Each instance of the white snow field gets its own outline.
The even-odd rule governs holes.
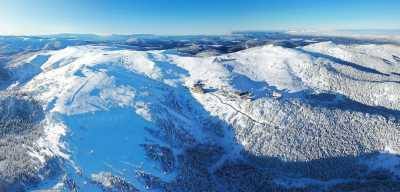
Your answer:
[[[43,51],[18,55],[7,66],[15,83],[7,89],[31,95],[43,108],[44,117],[42,121],[43,132],[37,141],[29,144],[27,153],[38,168],[47,166],[49,160],[55,157],[61,159],[63,170],[60,176],[55,178],[54,183],[61,182],[57,187],[78,187],[84,191],[100,190],[99,185],[112,190],[111,182],[118,185],[114,190],[131,191],[147,189],[181,191],[249,191],[288,190],[292,188],[302,188],[316,191],[333,187],[345,191],[347,182],[362,186],[358,181],[367,178],[374,171],[386,171],[400,177],[400,70],[400,46],[387,44],[341,45],[330,42],[323,42],[301,47],[291,48],[269,45],[251,48],[238,52],[216,56],[184,56],[173,51],[136,51],[108,46],[71,46],[57,51]],[[204,93],[193,92],[189,88],[197,81],[204,83]],[[234,93],[249,91],[253,99],[244,99]],[[0,162],[0,172],[5,169]]]

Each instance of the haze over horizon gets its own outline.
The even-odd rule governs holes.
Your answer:
[[[171,0],[173,1],[157,0],[148,1],[142,0],[133,1],[125,0],[110,1],[102,0],[98,1],[86,0],[60,0],[56,2],[49,0],[34,1],[26,0],[15,1],[9,0],[3,0],[0,5],[0,35],[36,35],[66,33],[105,34],[146,34],[175,35],[210,34],[225,34],[235,31],[251,30],[266,31],[302,29],[327,30],[344,29],[348,30],[373,29],[382,29],[389,30],[400,29],[400,13],[400,2],[395,0],[384,0],[380,1],[370,0],[363,1],[355,0],[346,1],[342,0],[328,1],[309,0],[305,3],[297,0],[269,1],[256,0],[251,3],[237,0],[230,1],[222,0],[216,2],[211,0],[199,1]]]

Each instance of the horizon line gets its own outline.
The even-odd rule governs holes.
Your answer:
[[[55,36],[60,35],[58,36],[79,35],[81,36],[88,35],[101,37],[120,36],[167,36],[165,37],[172,36],[226,36],[233,35],[236,33],[257,33],[280,32],[282,33],[287,32],[311,33],[326,32],[396,32],[400,34],[400,28],[366,28],[364,29],[287,29],[265,30],[233,30],[229,32],[223,33],[197,33],[199,34],[193,33],[194,34],[189,33],[185,34],[172,34],[164,33],[166,34],[158,33],[114,33],[80,32],[61,32],[37,34],[2,34],[0,31],[0,36],[4,37],[8,36],[19,37],[36,37],[51,36]]]

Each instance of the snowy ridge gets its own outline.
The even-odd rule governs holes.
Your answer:
[[[350,65],[343,66],[342,62],[330,57],[322,57],[299,50],[270,46],[264,46],[214,58],[207,58],[203,60],[196,58],[174,58],[174,62],[191,72],[189,83],[200,79],[212,88],[222,90],[214,92],[241,111],[233,110],[217,100],[210,94],[195,96],[211,114],[218,116],[234,127],[237,140],[248,150],[257,155],[276,157],[285,161],[309,161],[327,158],[347,156],[355,156],[378,151],[384,152],[387,147],[394,149],[392,154],[397,154],[398,149],[399,123],[390,117],[394,115],[398,117],[398,112],[389,110],[374,110],[372,106],[387,108],[399,109],[399,78],[393,74],[381,76]],[[239,99],[232,93],[234,89],[244,91],[251,89],[258,101],[249,102]],[[331,173],[322,170],[327,169],[323,166],[313,171],[325,174],[323,177],[336,177],[343,174],[346,168],[335,170]],[[274,91],[283,92],[283,99],[270,98]],[[391,45],[376,45],[374,50],[393,49]],[[387,64],[383,60],[376,64],[374,69]],[[252,120],[257,118],[257,122],[269,122],[261,126]],[[353,78],[354,76],[364,77],[363,81]],[[308,175],[321,179],[322,175]],[[208,79],[208,73],[212,73],[212,77]],[[198,64],[199,69],[191,66]],[[362,144],[355,148],[355,143]],[[356,63],[362,66],[364,63]],[[306,94],[311,91],[311,95]]]
[[[219,56],[206,56],[200,57],[184,56],[166,51],[135,51],[105,46],[76,46],[54,51],[48,51],[25,55],[15,59],[8,67],[15,69],[12,77],[18,81],[13,88],[32,95],[41,102],[44,112],[44,136],[40,137],[30,155],[44,165],[48,159],[56,156],[74,162],[84,177],[105,171],[108,164],[113,164],[111,170],[124,176],[124,170],[133,169],[124,162],[130,162],[136,166],[146,161],[145,156],[157,149],[179,161],[177,157],[197,150],[213,153],[207,161],[215,162],[211,165],[206,164],[210,175],[219,173],[234,160],[247,161],[254,166],[269,170],[275,176],[283,178],[280,182],[285,183],[285,178],[295,179],[308,178],[320,181],[352,178],[356,171],[349,173],[349,169],[362,166],[377,160],[363,156],[374,153],[390,154],[385,158],[391,171],[400,172],[391,158],[400,152],[400,125],[398,120],[400,116],[400,48],[394,45],[358,45],[346,46],[325,42],[291,49],[270,45],[257,47]],[[153,158],[159,161],[168,162],[171,167],[165,166],[161,168],[165,175],[157,173],[152,166],[142,166],[146,171],[168,181],[182,173],[178,168],[187,165],[183,162],[173,164],[171,159]],[[188,88],[199,80],[204,82],[205,94],[191,92]],[[252,92],[253,100],[243,99],[234,92]],[[154,147],[143,151],[139,144],[149,143]],[[325,171],[333,162],[343,166]],[[142,185],[128,176],[127,182],[133,183],[136,187]],[[101,162],[91,163],[94,159],[101,159]],[[95,178],[103,183],[102,178]]]

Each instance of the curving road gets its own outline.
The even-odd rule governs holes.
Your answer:
[[[238,109],[234,106],[228,103],[224,102],[224,100],[216,94],[212,93],[208,93],[211,95],[212,95],[221,103],[228,106],[237,112],[245,116],[252,121],[257,124],[263,125],[263,126],[267,125],[267,123],[259,121],[252,117],[248,114]]]

